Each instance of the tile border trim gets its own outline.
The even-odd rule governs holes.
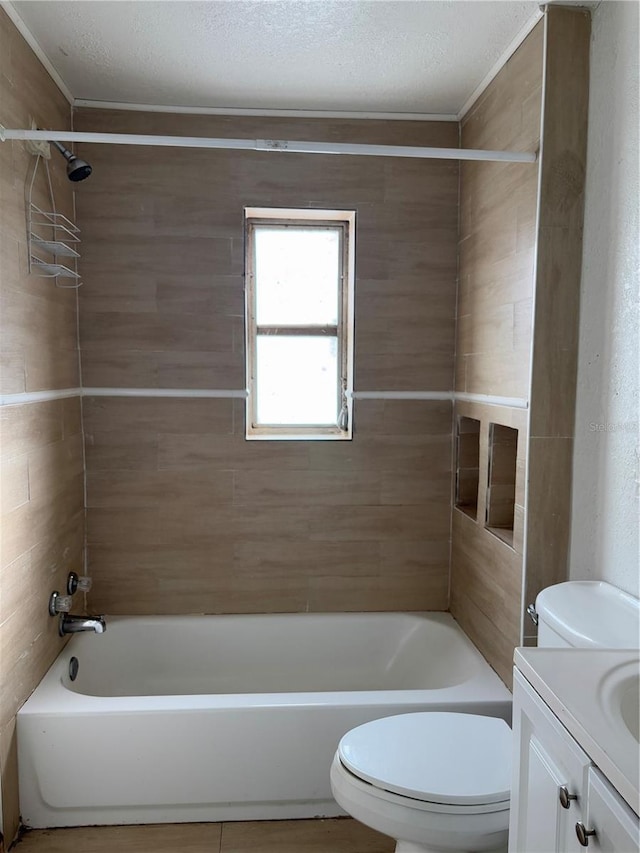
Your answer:
[[[81,396],[86,397],[102,396],[107,397],[137,397],[192,398],[236,398],[245,399],[248,393],[246,389],[187,389],[165,388],[131,388],[99,387],[83,387]]]
[[[468,402],[529,410],[529,401],[525,398],[496,396],[464,392],[454,392],[454,398],[456,402]]]
[[[363,399],[387,399],[418,400],[453,401],[454,397],[454,392],[446,391],[389,391],[378,390],[374,391],[359,391],[347,392],[354,400]]]
[[[246,399],[248,393],[246,389],[187,389],[165,388],[89,387],[15,393],[0,395],[0,407],[20,405],[76,397],[192,398],[219,398]],[[529,409],[528,400],[523,398],[495,396],[463,392],[414,390],[397,391],[374,390],[376,391],[354,391],[349,393],[353,400],[407,400],[469,402],[523,409]]]
[[[0,395],[0,407],[28,404],[82,396],[82,388],[69,388],[57,390],[49,390],[17,393]]]

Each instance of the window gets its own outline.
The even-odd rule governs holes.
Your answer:
[[[251,439],[350,439],[353,348],[354,211],[341,211],[246,208],[246,312],[248,397],[246,438]]]

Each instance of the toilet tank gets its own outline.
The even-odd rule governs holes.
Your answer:
[[[535,608],[538,615],[538,647],[606,648],[633,649],[640,648],[640,601],[629,594],[603,581],[571,581],[551,586],[540,592],[536,599]]]

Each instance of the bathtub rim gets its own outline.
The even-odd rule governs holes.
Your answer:
[[[346,621],[353,618],[389,616],[428,619],[454,629],[466,647],[465,651],[474,659],[474,672],[468,679],[460,683],[437,688],[336,691],[302,691],[247,693],[170,694],[110,696],[87,694],[71,690],[64,682],[70,659],[82,636],[73,636],[60,652],[31,695],[17,715],[39,715],[123,713],[131,712],[198,711],[206,709],[264,708],[283,707],[350,707],[361,705],[376,705],[381,707],[422,704],[435,705],[441,700],[443,705],[457,704],[494,705],[512,701],[512,694],[450,613],[442,611],[359,611],[348,613],[216,614],[136,615],[106,616],[108,626],[129,622],[157,624],[167,620],[211,619],[228,621],[241,620],[312,619],[316,621],[329,617]]]

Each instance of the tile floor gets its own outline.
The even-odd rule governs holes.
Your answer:
[[[12,850],[18,853],[220,853],[393,853],[395,842],[352,820],[346,819],[243,822],[200,824],[170,824],[122,827],[96,827],[50,830],[28,831]]]

